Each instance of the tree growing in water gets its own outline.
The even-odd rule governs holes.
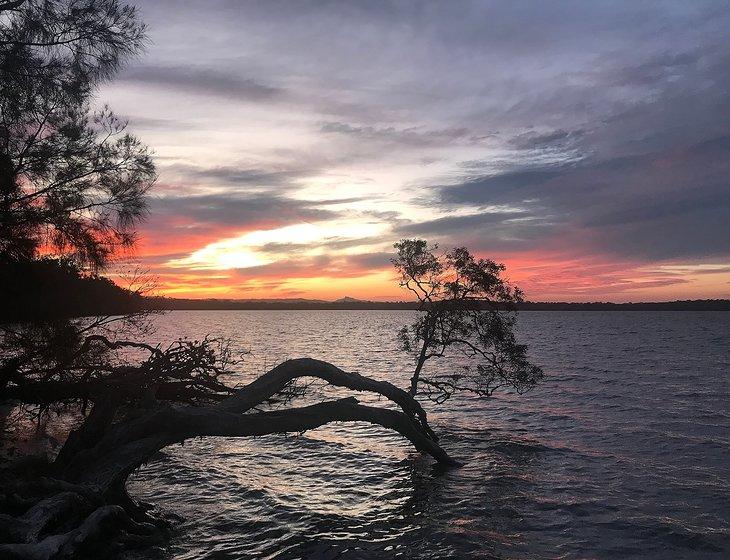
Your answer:
[[[505,270],[505,266],[488,259],[475,258],[464,246],[437,255],[438,246],[429,247],[424,239],[404,239],[394,245],[398,255],[392,261],[400,276],[400,285],[411,292],[419,301],[419,316],[411,325],[403,327],[399,334],[402,349],[414,355],[415,369],[411,378],[409,392],[414,397],[420,390],[428,398],[442,403],[458,391],[465,391],[481,397],[489,397],[497,389],[508,386],[522,393],[533,387],[543,376],[542,370],[528,361],[526,345],[518,343],[514,332],[516,316],[513,312],[514,304],[522,301],[522,292],[508,283],[501,275]],[[426,374],[424,367],[428,361],[446,356],[452,350],[472,359],[460,372]]]
[[[305,358],[288,360],[242,387],[236,387],[230,348],[213,340],[179,341],[166,348],[110,336],[105,318],[87,322],[41,322],[3,327],[0,357],[0,403],[14,405],[40,419],[72,411],[80,418],[55,455],[46,461],[9,465],[0,471],[0,558],[104,558],[123,548],[157,543],[164,537],[165,524],[126,494],[126,477],[164,447],[200,436],[245,437],[287,432],[298,433],[335,421],[365,421],[399,432],[417,449],[445,465],[459,464],[439,444],[417,395],[419,385],[442,400],[461,388],[486,396],[501,381],[509,380],[520,391],[539,378],[537,369],[529,367],[511,332],[512,323],[479,308],[491,298],[503,302],[518,295],[497,278],[485,261],[476,261],[463,249],[441,260],[421,240],[400,243],[396,264],[404,279],[404,287],[426,293],[420,320],[401,334],[404,345],[420,353],[410,392],[388,382],[345,371],[327,362]],[[94,117],[89,110],[89,98],[99,81],[109,78],[125,59],[139,51],[145,34],[134,10],[111,0],[0,0],[0,183],[0,260],[34,259],[51,249],[95,270],[103,267],[120,247],[134,244],[134,224],[144,216],[146,193],[154,179],[154,167],[145,146],[124,132],[122,124],[107,109]],[[392,408],[365,406],[352,397],[301,407],[290,406],[308,387],[297,382],[304,378],[315,378],[337,387],[380,395],[396,405]],[[471,350],[481,360],[475,377],[446,378],[423,374],[426,361],[445,354],[449,347]]]

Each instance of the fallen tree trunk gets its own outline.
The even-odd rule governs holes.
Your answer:
[[[47,560],[110,554],[120,547],[144,545],[161,538],[166,526],[151,517],[127,495],[125,487],[128,476],[164,447],[196,437],[214,436],[243,437],[292,432],[300,433],[333,422],[366,422],[396,431],[405,438],[419,451],[430,455],[441,464],[451,466],[459,464],[440,447],[419,403],[408,393],[388,382],[374,380],[356,373],[346,372],[326,362],[304,358],[284,362],[221,401],[204,406],[165,404],[155,399],[118,417],[119,400],[109,394],[97,399],[85,423],[72,433],[50,468],[51,477],[40,492],[21,485],[5,492],[7,501],[12,497],[18,511],[0,518],[5,528],[0,537],[0,557]],[[256,409],[283,393],[292,381],[303,376],[319,378],[334,386],[379,394],[399,406],[400,410],[363,405],[352,397],[296,408],[262,411]]]
[[[119,426],[114,436],[86,453],[80,453],[62,469],[61,475],[63,479],[80,483],[91,484],[105,491],[114,488],[125,480],[128,475],[162,448],[194,437],[211,436],[245,437],[291,432],[301,432],[319,427],[331,422],[361,421],[379,425],[396,431],[409,440],[417,450],[429,454],[442,464],[452,466],[459,465],[438,444],[417,429],[409,417],[402,412],[359,404],[353,396],[345,399],[326,402],[306,407],[250,414],[237,414],[215,408],[171,407],[149,413],[129,426]],[[134,438],[126,431],[127,427],[132,431]]]
[[[409,393],[386,381],[378,381],[356,373],[346,372],[328,362],[307,358],[299,358],[285,361],[257,379],[221,404],[221,408],[237,412],[245,412],[281,390],[288,383],[297,378],[310,376],[319,378],[335,386],[347,388],[358,391],[367,391],[379,394],[399,405],[431,439],[437,441],[436,435],[429,427],[424,409]]]

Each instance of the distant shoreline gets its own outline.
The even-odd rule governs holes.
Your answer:
[[[413,310],[417,309],[417,302],[384,302],[357,300],[351,298],[335,301],[309,300],[300,299],[262,300],[191,299],[185,299],[156,297],[146,299],[154,310]],[[603,302],[591,302],[587,303],[571,302],[526,302],[516,305],[517,310],[542,311],[730,311],[730,300],[725,299],[717,300],[682,300],[663,302],[613,303]]]

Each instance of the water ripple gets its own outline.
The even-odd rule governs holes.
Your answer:
[[[529,342],[533,359],[544,366],[549,376],[542,386],[523,397],[506,392],[485,401],[461,396],[446,405],[432,407],[431,417],[447,449],[467,463],[462,469],[444,471],[411,450],[397,434],[365,424],[334,424],[296,437],[274,436],[251,439],[208,438],[169,448],[141,470],[130,485],[134,494],[183,518],[168,548],[144,553],[147,558],[170,559],[360,559],[431,558],[529,559],[582,558],[717,559],[730,557],[730,459],[730,419],[728,383],[730,314],[703,312],[523,312],[520,317],[520,334]],[[344,368],[403,383],[411,364],[398,352],[394,332],[409,319],[409,312],[287,311],[226,311],[218,312],[175,312],[157,317],[159,341],[210,334],[228,337],[254,351],[238,374],[243,382],[287,357],[310,356],[329,360]]]

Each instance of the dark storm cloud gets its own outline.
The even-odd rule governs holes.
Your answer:
[[[588,235],[604,250],[622,255],[655,259],[719,256],[730,254],[728,239],[728,217],[730,213],[730,137],[721,137],[690,146],[633,156],[625,156],[603,161],[586,160],[581,163],[511,172],[468,180],[458,184],[440,187],[438,191],[442,204],[462,206],[511,205],[523,208],[535,219],[549,213],[556,225],[576,228]],[[459,218],[446,218],[419,227],[418,234],[444,232],[444,225],[458,225]],[[476,215],[465,220],[469,227],[484,227],[488,233],[491,215],[486,215],[482,223]],[[515,237],[522,236],[534,224],[514,221],[511,228]]]
[[[251,78],[241,78],[230,72],[220,71],[208,68],[199,68],[188,66],[143,65],[131,67],[123,72],[119,77],[120,81],[165,87],[179,91],[245,100],[260,101],[274,98],[282,93],[281,89],[267,85],[262,84]]]
[[[460,216],[453,216],[422,222],[413,222],[399,225],[393,229],[397,234],[405,236],[440,236],[444,234],[462,233],[477,228],[484,228],[513,221],[518,218],[524,218],[529,216],[524,212],[485,212],[483,213]]]

